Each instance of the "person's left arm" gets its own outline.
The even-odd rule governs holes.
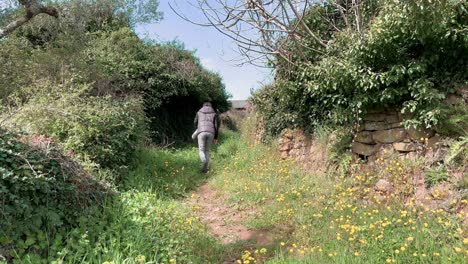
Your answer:
[[[194,125],[196,129],[198,126],[198,112],[197,111],[194,121]]]
[[[216,145],[218,141],[219,130],[221,122],[219,114],[216,114],[214,120],[215,133],[214,137],[215,143]]]

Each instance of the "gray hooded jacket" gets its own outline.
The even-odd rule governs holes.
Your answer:
[[[198,133],[205,132],[209,132],[214,134],[214,139],[217,139],[218,137],[219,124],[220,124],[219,116],[212,107],[210,103],[204,103],[202,108],[197,112],[194,122],[197,127],[197,129]]]

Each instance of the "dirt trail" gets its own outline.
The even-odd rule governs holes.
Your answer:
[[[198,188],[186,202],[195,210],[200,219],[208,228],[211,234],[219,239],[221,243],[226,245],[241,242],[247,242],[248,245],[258,247],[265,246],[272,243],[273,237],[269,230],[257,230],[246,227],[243,222],[257,213],[254,208],[241,209],[235,208],[235,205],[228,205],[223,196],[221,196],[206,184]],[[224,263],[232,263],[231,261],[227,261]]]

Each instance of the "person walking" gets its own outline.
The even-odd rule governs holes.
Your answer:
[[[200,159],[202,163],[202,172],[206,173],[208,172],[210,157],[210,147],[212,143],[217,144],[218,142],[218,133],[220,124],[220,120],[219,116],[213,108],[210,102],[205,102],[202,107],[197,113],[195,117],[194,123],[197,128],[196,136],[198,141],[199,155]]]

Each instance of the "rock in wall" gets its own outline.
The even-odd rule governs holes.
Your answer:
[[[371,159],[371,160],[377,156],[382,156],[386,152],[391,151],[399,153],[403,155],[424,155],[430,150],[436,149],[442,146],[442,140],[433,130],[423,129],[405,129],[402,124],[403,118],[398,112],[393,111],[370,113],[364,116],[352,143],[352,153]]]
[[[364,116],[352,143],[352,152],[371,160],[377,156],[382,155],[382,152],[394,151],[403,155],[413,156],[430,155],[438,155],[437,153],[441,152],[442,142],[441,138],[432,130],[424,129],[405,129],[402,124],[403,117],[398,111],[383,111],[379,112],[373,112]],[[447,96],[445,102],[449,107],[457,104],[466,105],[468,98],[468,86],[464,86],[455,88],[456,92]]]
[[[281,154],[282,159],[292,158],[302,163],[306,166],[313,165],[316,172],[320,172],[321,171],[325,172],[326,168],[326,162],[328,154],[328,149],[325,145],[313,140],[310,135],[308,135],[303,131],[299,129],[286,129],[281,135],[279,139],[279,150]]]

